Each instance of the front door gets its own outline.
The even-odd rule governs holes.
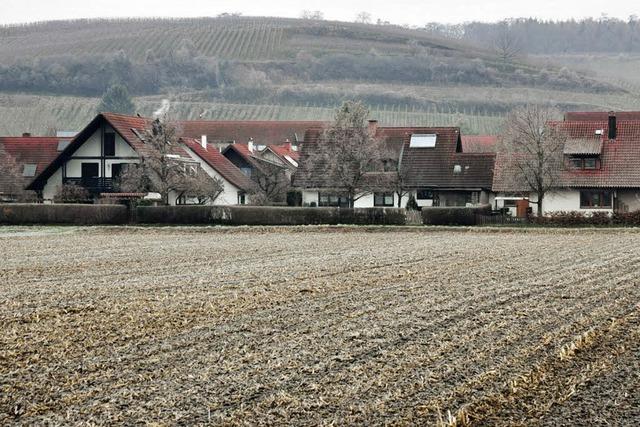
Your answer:
[[[523,200],[518,200],[516,201],[516,205],[517,217],[522,218],[526,218],[528,213],[529,204],[529,200],[521,199]]]

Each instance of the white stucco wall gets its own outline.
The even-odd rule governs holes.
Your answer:
[[[45,202],[52,201],[59,188],[62,184],[62,170],[58,169],[47,181],[43,189],[43,198]]]
[[[569,189],[565,190],[556,190],[546,195],[542,206],[544,216],[553,212],[566,211],[564,212],[570,211],[581,212],[587,215],[594,212],[600,212],[613,213],[613,207],[608,209],[582,209],[580,206],[580,190],[574,189]],[[537,212],[537,197],[534,193],[529,194],[530,206],[532,209],[534,216]],[[504,200],[497,200],[494,205],[498,210],[504,206]],[[496,196],[503,197],[504,193],[498,193]],[[515,207],[512,210],[515,215]]]
[[[223,182],[224,191],[213,203],[213,205],[238,205],[238,193],[240,189],[228,181],[214,169],[201,158],[188,148],[184,147],[186,152],[188,153],[190,157],[198,162],[202,168],[209,176],[219,179]],[[249,197],[247,194],[246,199],[246,203],[249,204]]]

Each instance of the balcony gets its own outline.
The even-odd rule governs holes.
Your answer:
[[[88,178],[63,178],[63,185],[71,184],[80,186],[86,188],[90,193],[95,194],[106,192],[114,192],[114,181],[112,178],[98,177],[92,177]]]

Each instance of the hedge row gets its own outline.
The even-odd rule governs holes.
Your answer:
[[[330,225],[341,224],[374,225],[404,225],[406,221],[405,209],[392,208],[357,208],[353,209],[337,208],[268,207],[234,206],[162,206],[160,207],[137,207],[136,214],[138,223],[149,224],[197,224],[240,225],[305,225],[326,224]]]
[[[463,225],[468,226],[477,225],[478,221],[478,215],[487,215],[491,213],[491,205],[483,205],[476,207],[422,207],[422,214],[423,224],[428,225]]]
[[[589,213],[569,211],[561,211],[548,214],[542,217],[532,217],[531,221],[536,224],[548,226],[583,226],[587,225],[592,226],[620,225],[621,226],[640,226],[640,211],[624,213],[615,213],[611,215],[606,212],[595,212]]]
[[[13,225],[26,224],[58,224],[91,225],[107,224],[111,225],[122,224],[126,224],[129,220],[129,215],[126,207],[122,205],[64,204],[4,204],[0,206],[0,224],[9,224]]]

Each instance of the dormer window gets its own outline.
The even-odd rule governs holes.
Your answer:
[[[569,158],[569,162],[571,169],[584,170],[595,170],[600,169],[601,165],[601,161],[600,161],[599,157],[591,157],[573,156]]]

